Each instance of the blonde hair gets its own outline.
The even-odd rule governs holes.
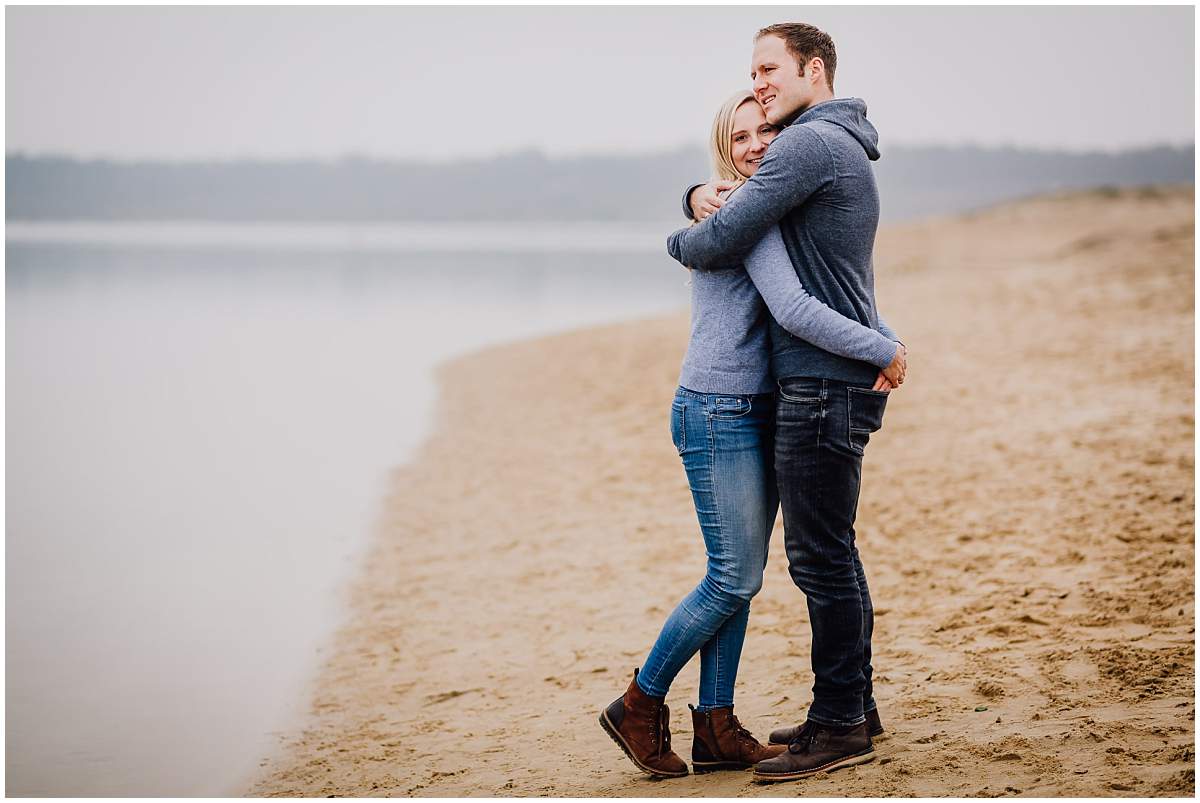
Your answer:
[[[732,138],[735,112],[746,102],[756,102],[753,93],[747,89],[736,93],[723,103],[716,115],[713,123],[710,149],[715,179],[742,182],[749,178],[737,170],[732,157]]]

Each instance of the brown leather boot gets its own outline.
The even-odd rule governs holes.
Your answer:
[[[691,705],[694,734],[692,750],[692,768],[696,775],[718,770],[742,770],[780,754],[787,748],[783,745],[764,746],[756,740],[750,732],[744,728],[734,714],[732,705],[700,712]]]
[[[810,720],[804,724],[785,752],[776,757],[759,763],[754,767],[754,780],[762,782],[773,782],[794,780],[821,772],[831,772],[839,768],[870,762],[875,756],[872,742],[865,723],[847,727],[835,727],[823,725]]]
[[[638,670],[634,669],[634,678],[623,696],[614,701],[599,715],[600,724],[609,735],[624,751],[637,767],[655,777],[681,777],[689,774],[687,765],[671,748],[669,725],[669,710],[661,698],[651,697],[642,692],[636,681]]]
[[[776,745],[787,745],[797,737],[804,726],[799,725],[791,727],[774,730],[769,736],[769,744]],[[885,732],[877,708],[873,708],[865,714],[868,733],[873,739],[880,737]]]

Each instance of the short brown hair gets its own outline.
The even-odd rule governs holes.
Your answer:
[[[836,52],[833,40],[829,35],[814,26],[803,23],[781,23],[762,28],[755,36],[756,41],[765,36],[776,36],[784,42],[787,49],[798,62],[800,76],[804,75],[805,64],[815,57],[819,57],[823,61],[827,85],[832,93],[836,62]]]

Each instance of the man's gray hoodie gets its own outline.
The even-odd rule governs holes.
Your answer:
[[[770,145],[758,171],[712,216],[695,226],[674,232],[668,239],[668,252],[683,265],[703,272],[737,267],[774,224],[778,221],[786,248],[803,287],[812,295],[845,316],[872,329],[880,329],[874,296],[872,253],[879,215],[879,196],[870,162],[879,158],[877,131],[866,118],[866,105],[861,99],[834,99],[809,108],[780,133]],[[872,385],[879,370],[875,365],[833,354],[794,336],[771,320],[771,368],[774,378],[801,377],[825,378]]]

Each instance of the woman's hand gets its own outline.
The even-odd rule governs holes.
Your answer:
[[[723,205],[724,200],[718,196],[721,192],[725,192],[739,186],[740,182],[734,181],[716,181],[697,187],[691,194],[689,202],[695,221],[700,222],[715,212]]]
[[[902,344],[897,342],[897,349],[891,364],[882,370],[882,374],[892,387],[898,387],[904,383],[907,365],[906,359],[907,355],[907,348]]]
[[[880,372],[877,377],[872,389],[878,391],[889,391],[893,389],[894,387],[884,374],[883,372]]]

